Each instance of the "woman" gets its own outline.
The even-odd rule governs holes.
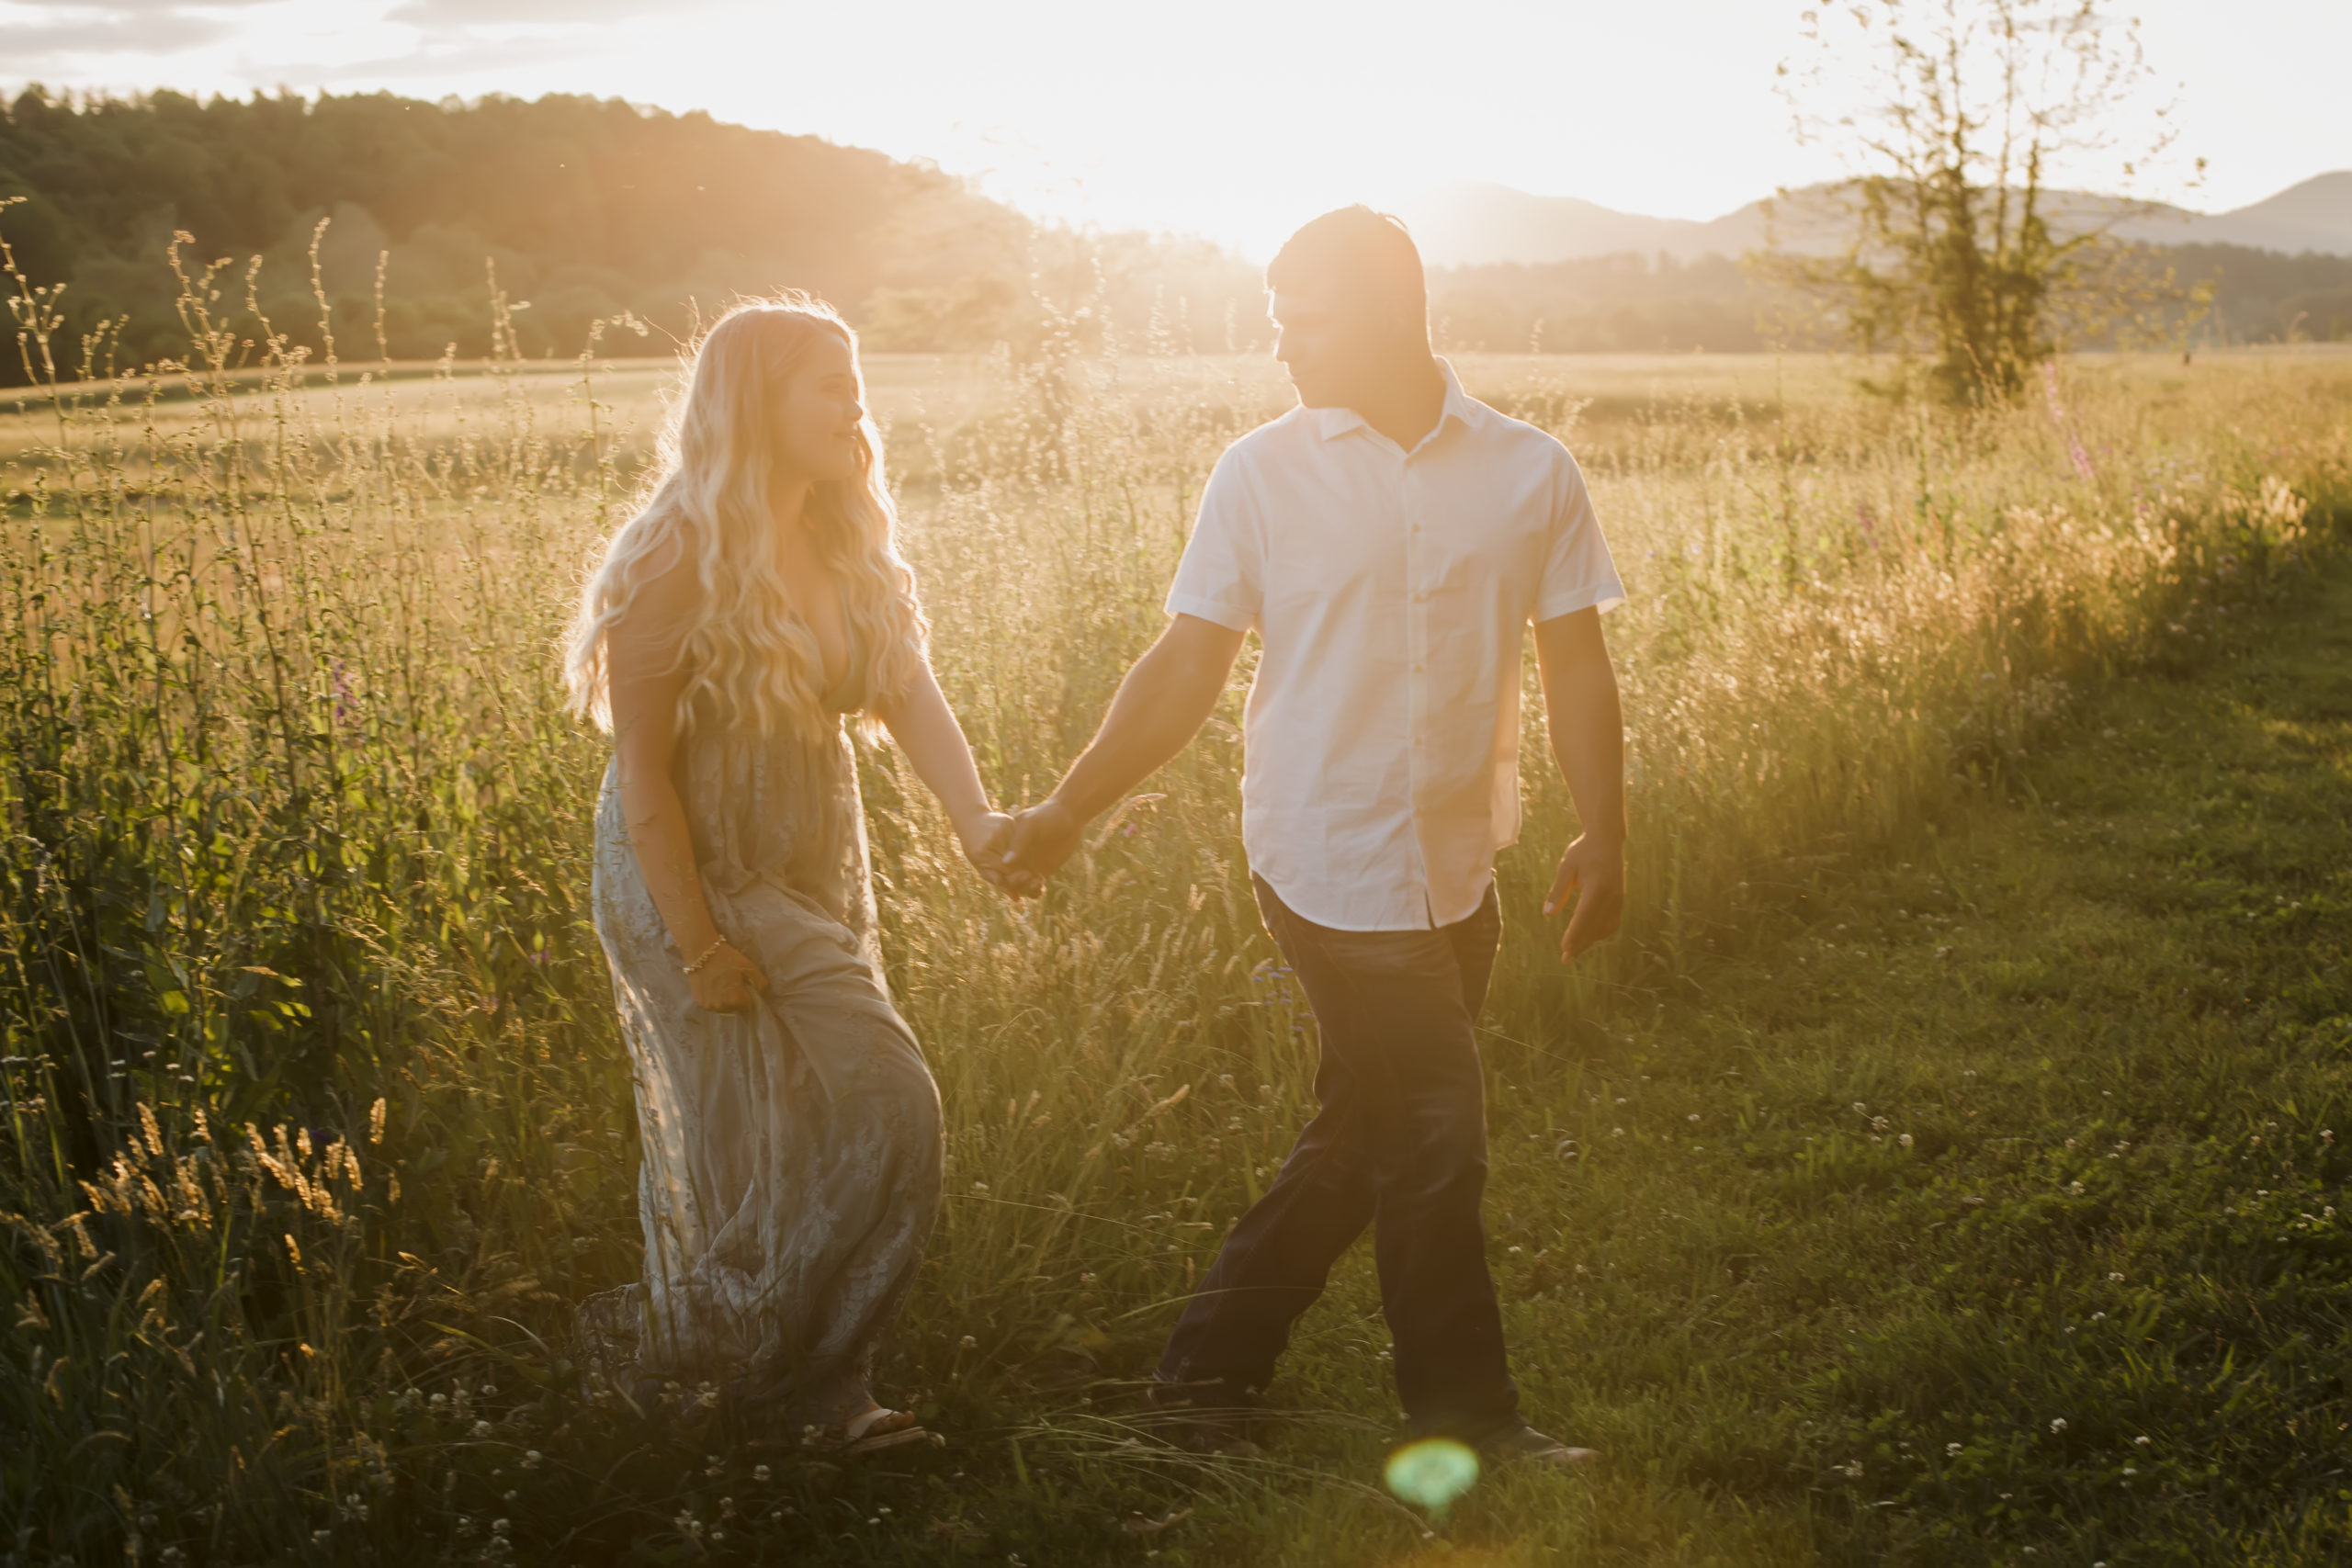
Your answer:
[[[942,1135],[937,1091],[881,975],[862,809],[844,717],[888,729],[951,818],[967,857],[991,874],[1008,818],[990,808],[964,737],[930,671],[911,572],[897,554],[876,431],[865,415],[854,334],[827,306],[796,295],[732,309],[700,341],[649,502],[613,538],[583,596],[566,667],[574,708],[610,730],[616,747],[597,809],[593,904],[632,1060],[642,1140],[645,1282],[589,1303],[582,1321],[650,1376],[718,1383],[834,1446],[857,1452],[926,1438],[911,1416],[879,1406],[868,1382],[874,1349],[914,1279],[940,1199]]]

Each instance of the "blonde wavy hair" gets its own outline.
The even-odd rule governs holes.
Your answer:
[[[647,566],[675,541],[699,588],[695,610],[684,628],[677,655],[687,675],[675,718],[681,737],[703,724],[818,734],[827,728],[820,648],[792,605],[774,502],[775,396],[821,333],[847,342],[855,365],[856,335],[828,304],[798,292],[737,304],[714,322],[691,351],[684,393],[673,408],[640,509],[613,536],[582,593],[564,663],[572,712],[611,730],[609,639],[650,574]],[[895,511],[886,485],[880,435],[868,412],[858,422],[854,477],[812,485],[805,510],[819,554],[837,577],[869,712],[862,727],[872,735],[874,700],[904,690],[922,660],[927,633],[910,570],[895,547]]]

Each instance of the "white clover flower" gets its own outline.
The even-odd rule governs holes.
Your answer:
[[[1899,1135],[1898,1142],[1901,1146],[1907,1149],[1913,1147],[1915,1142],[1913,1134],[1906,1132]]]

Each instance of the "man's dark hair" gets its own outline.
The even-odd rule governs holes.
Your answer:
[[[1415,323],[1427,323],[1427,292],[1423,265],[1418,249],[1402,220],[1359,204],[1328,212],[1308,221],[1287,240],[1266,268],[1267,287],[1277,293],[1312,281],[1335,285],[1344,293],[1368,304],[1408,311]]]

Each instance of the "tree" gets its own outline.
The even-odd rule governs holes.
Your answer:
[[[1804,13],[1805,58],[1780,68],[1799,141],[1833,142],[1854,171],[1846,183],[1800,198],[1782,192],[1774,215],[1834,236],[1832,255],[1775,254],[1771,270],[1831,304],[1839,326],[1861,352],[1894,352],[1906,367],[1927,359],[1928,378],[1943,397],[1964,405],[1996,401],[2017,393],[2033,367],[2061,347],[2146,316],[2179,292],[2110,237],[2115,225],[2148,204],[2053,189],[2052,176],[2118,156],[2127,140],[2137,152],[2120,160],[2126,182],[2173,142],[2167,104],[2136,114],[2154,81],[2133,21],[2116,21],[2091,0],[1851,0]]]

